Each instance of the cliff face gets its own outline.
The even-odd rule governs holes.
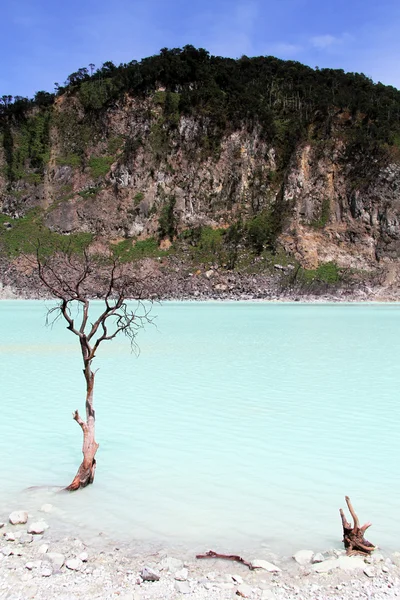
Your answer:
[[[335,262],[339,267],[369,271],[386,266],[387,277],[395,281],[400,251],[400,161],[392,149],[378,155],[351,150],[346,134],[355,119],[339,109],[331,119],[329,135],[315,139],[311,125],[305,139],[299,140],[289,155],[284,156],[279,144],[268,142],[257,125],[228,129],[216,142],[212,123],[205,117],[199,118],[177,114],[166,123],[164,115],[165,91],[160,89],[146,98],[139,99],[126,94],[98,115],[88,114],[76,96],[61,95],[43,117],[38,108],[33,111],[20,131],[15,123],[9,128],[15,154],[20,147],[19,170],[11,182],[4,175],[7,165],[5,144],[0,155],[0,212],[9,217],[10,229],[22,217],[40,208],[41,223],[50,230],[61,234],[92,233],[98,247],[129,240],[136,241],[156,237],[163,247],[168,247],[172,239],[185,230],[206,226],[224,229],[239,221],[246,223],[261,213],[274,220],[278,246],[306,269],[315,269],[322,263]],[[45,158],[41,176],[22,151],[27,138],[32,144],[43,138],[41,151]],[[41,118],[47,128],[44,134],[33,132],[29,123]]]

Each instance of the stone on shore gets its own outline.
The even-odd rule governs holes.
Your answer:
[[[252,589],[249,585],[245,584],[241,584],[237,589],[236,593],[237,595],[245,598],[249,598],[250,597],[252,593]]]
[[[186,568],[184,568],[176,572],[174,576],[175,580],[182,581],[186,581],[188,577],[188,569]]]
[[[40,509],[41,512],[49,513],[52,512],[53,508],[53,505],[48,503],[44,504],[43,504]]]
[[[46,554],[48,550],[49,547],[48,544],[41,544],[43,545],[39,546],[38,551],[39,554]]]
[[[253,568],[258,568],[263,569],[269,572],[281,572],[281,569],[275,565],[265,560],[255,559],[255,560],[251,562]]]
[[[72,559],[68,559],[65,564],[68,569],[70,570],[77,571],[81,570],[83,564],[81,560],[77,558],[70,558]]]
[[[1,522],[0,523],[0,529],[4,527],[5,523]]]
[[[319,573],[327,573],[339,567],[339,561],[336,559],[328,559],[323,562],[315,564],[314,564],[312,568],[314,572]]]
[[[175,588],[178,592],[179,593],[183,594],[187,594],[191,593],[191,589],[189,583],[186,581],[175,581]]]
[[[155,570],[151,568],[146,566],[141,570],[140,575],[143,580],[143,581],[147,581],[151,582],[158,581],[160,578],[160,574]]]
[[[26,511],[13,511],[9,516],[9,522],[13,525],[22,524],[26,524],[28,520],[28,512]]]
[[[43,521],[39,522],[32,523],[27,529],[28,534],[40,535],[44,533],[44,532],[48,527],[48,525]]]
[[[321,553],[316,553],[313,557],[311,562],[313,563],[311,564],[315,564],[319,563],[324,562],[325,558],[325,556]]]
[[[183,561],[179,559],[176,559],[172,557],[165,557],[160,563],[159,567],[163,570],[167,570],[171,572],[174,572],[179,570],[183,568]]]
[[[311,563],[314,556],[314,552],[310,550],[300,550],[293,555],[294,560],[301,566],[305,566]]]
[[[51,552],[46,554],[46,558],[50,560],[54,567],[58,568],[56,569],[61,569],[62,567],[65,563],[65,557],[63,554],[59,553]]]
[[[365,568],[365,564],[363,556],[345,556],[347,555],[338,557],[339,569],[346,571],[351,571],[359,569],[361,570]]]
[[[28,544],[32,542],[33,541],[33,537],[32,534],[30,534],[23,532],[20,537],[19,539],[19,543],[22,544]]]

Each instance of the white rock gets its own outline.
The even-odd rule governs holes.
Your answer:
[[[31,561],[27,563],[26,562],[25,568],[29,570],[41,568],[41,561],[39,560],[36,561]]]
[[[87,552],[83,552],[79,554],[78,557],[82,562],[87,562],[88,560],[88,554]]]
[[[39,546],[38,551],[39,554],[46,554],[48,550],[49,547],[48,544],[41,544],[43,545]]]
[[[311,564],[315,564],[319,563],[324,562],[325,558],[323,554],[321,553],[316,553],[313,557],[311,562],[313,563]]]
[[[5,524],[2,522],[0,522],[0,529],[4,527]]]
[[[366,576],[370,578],[376,577],[375,576],[376,574],[374,569],[372,567],[366,566],[363,571]]]
[[[205,274],[208,279],[209,279],[214,276],[214,271],[211,269],[207,271],[206,270]]]
[[[65,563],[65,557],[63,554],[59,553],[55,553],[51,552],[46,554],[46,558],[50,560],[53,565],[54,566],[58,569],[61,569],[62,567]]]
[[[0,549],[0,552],[5,556],[9,556],[13,554],[13,551],[8,547],[4,547]]]
[[[41,569],[41,573],[40,573],[42,577],[50,577],[53,573],[52,568],[49,566],[45,566],[45,567]]]
[[[251,562],[253,568],[258,568],[263,569],[269,572],[281,572],[281,569],[275,565],[265,560],[261,560],[257,559]]]
[[[160,568],[163,570],[168,570],[172,572],[178,571],[179,570],[183,568],[183,561],[179,559],[177,559],[170,557],[165,557],[160,563]]]
[[[334,569],[339,567],[339,561],[336,559],[330,559],[320,563],[318,563],[312,566],[312,570],[317,573],[326,573]]]
[[[385,573],[389,573],[390,569],[385,565],[384,564],[381,568],[382,572]]]
[[[19,539],[19,543],[21,544],[25,544],[30,543],[33,541],[33,536],[30,534],[23,532],[25,533],[22,533]]]
[[[10,541],[12,542],[16,540],[16,538],[14,534],[10,532],[6,532],[5,535],[5,539],[6,541]]]
[[[182,581],[186,581],[188,577],[188,570],[187,568],[183,568],[175,573],[174,578],[175,580]]]
[[[239,584],[242,584],[243,582],[243,578],[239,575],[233,574],[235,575],[231,575],[232,580]]]
[[[82,562],[80,559],[76,558],[71,558],[73,559],[68,559],[65,564],[68,569],[70,570],[79,571],[82,567]]]
[[[261,600],[275,600],[276,597],[273,591],[268,589],[269,590],[263,590],[261,596]]]
[[[27,523],[28,519],[28,512],[26,511],[13,511],[9,516],[9,522],[14,525]]]
[[[300,565],[304,566],[310,564],[314,556],[314,552],[310,550],[300,550],[293,555],[294,560]]]
[[[51,504],[43,504],[40,509],[41,512],[49,513],[52,512],[53,508],[53,505]]]
[[[186,581],[175,581],[175,588],[178,592],[179,593],[183,594],[187,594],[191,593],[191,589],[189,583]]]
[[[364,558],[360,556],[341,556],[338,558],[339,568],[342,570],[347,571],[351,571],[359,569],[364,569],[365,565]]]
[[[36,522],[31,524],[28,528],[27,532],[30,534],[39,535],[44,533],[44,532],[48,527],[48,525],[43,521],[39,522]]]
[[[140,575],[144,582],[145,581],[157,581],[161,578],[160,577],[159,573],[155,570],[151,568],[146,566],[141,570]]]
[[[236,594],[239,596],[246,598],[250,597],[252,593],[252,589],[249,585],[245,584],[241,584],[237,589]]]
[[[384,556],[380,553],[374,553],[372,556],[374,564],[375,563],[384,562]]]

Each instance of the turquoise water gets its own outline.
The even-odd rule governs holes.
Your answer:
[[[166,303],[152,307],[158,327],[149,327],[138,336],[141,353],[136,359],[124,338],[103,345],[93,366],[98,367],[95,394],[97,420],[98,462],[95,485],[77,494],[56,494],[50,490],[22,491],[29,486],[69,484],[81,459],[81,431],[71,417],[74,409],[84,412],[84,383],[77,340],[59,321],[52,329],[44,327],[46,304],[38,301],[0,302],[1,420],[0,453],[1,466],[0,517],[17,507],[35,509],[45,502],[53,503],[59,520],[67,530],[80,526],[96,535],[101,531],[116,538],[182,543],[198,547],[236,550],[260,545],[285,554],[306,546],[319,550],[341,545],[341,528],[338,510],[344,503],[344,494],[350,495],[362,521],[372,520],[369,538],[383,548],[394,549],[398,544],[399,476],[400,368],[400,307],[395,305],[314,305],[246,303]]]

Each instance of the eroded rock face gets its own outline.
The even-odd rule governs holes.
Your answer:
[[[257,124],[251,129],[228,130],[220,142],[218,152],[212,153],[204,147],[204,141],[212,132],[208,121],[182,115],[175,129],[170,130],[162,148],[155,132],[160,125],[160,109],[150,101],[126,97],[99,117],[97,133],[87,137],[82,156],[74,155],[71,139],[76,133],[63,131],[57,124],[57,119],[74,113],[78,121],[83,118],[84,111],[77,98],[66,98],[54,107],[55,118],[50,130],[50,158],[41,181],[33,181],[35,173],[28,172],[24,178],[10,184],[0,174],[0,211],[8,215],[10,224],[36,207],[43,211],[43,223],[52,230],[65,235],[86,231],[105,241],[136,237],[140,240],[158,234],[160,215],[173,198],[173,213],[178,232],[199,226],[226,227],[239,219],[247,220],[264,211],[274,211],[281,221],[279,241],[283,248],[306,268],[313,269],[322,263],[333,262],[344,268],[369,271],[379,265],[397,265],[400,258],[400,166],[393,156],[379,164],[370,156],[370,168],[360,176],[359,168],[369,157],[348,154],[345,131],[348,124],[344,113],[333,119],[331,136],[317,142],[300,142],[286,158],[261,136]],[[396,283],[398,275],[389,269],[392,284]],[[110,150],[113,140],[122,141],[120,146]],[[0,147],[0,165],[4,163],[4,151]],[[93,163],[93,157],[103,160],[100,166]]]

